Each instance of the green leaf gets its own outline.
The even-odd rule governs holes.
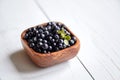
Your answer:
[[[63,27],[61,31],[64,33],[64,30]]]
[[[62,33],[67,34],[64,32],[64,28],[62,28]]]
[[[68,35],[64,37],[66,38],[64,39],[70,40],[71,38],[72,37]]]
[[[61,37],[64,38],[65,38],[65,35],[67,34],[61,33]]]
[[[63,32],[59,30],[58,31],[57,29],[57,33],[60,34]]]
[[[69,41],[71,38],[71,36],[67,35],[64,30],[64,28],[61,29],[63,30],[57,30],[57,33],[60,34],[61,38],[65,39],[64,40],[64,43],[67,45],[69,45]]]
[[[67,45],[69,45],[68,39],[67,41],[65,38],[64,43]]]

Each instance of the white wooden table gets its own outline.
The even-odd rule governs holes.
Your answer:
[[[0,80],[120,80],[120,1],[118,0],[0,0]],[[44,22],[48,22],[49,21],[59,21],[65,23],[79,38],[81,42],[81,48],[77,56],[74,58],[66,62],[47,68],[40,68],[33,64],[25,53],[21,44],[20,37],[22,31],[27,28]]]

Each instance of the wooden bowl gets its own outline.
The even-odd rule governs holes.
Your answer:
[[[24,48],[26,52],[34,63],[38,65],[40,67],[47,67],[60,63],[68,60],[71,59],[76,56],[80,48],[80,42],[78,38],[66,27],[69,32],[76,37],[76,43],[73,45],[64,49],[58,51],[45,54],[36,52],[31,48],[28,46],[27,41],[23,39],[25,34],[27,30],[27,29],[22,32],[21,37],[21,41]],[[47,24],[48,23],[42,23],[44,24],[39,24],[43,26]],[[36,27],[35,25],[34,27]]]

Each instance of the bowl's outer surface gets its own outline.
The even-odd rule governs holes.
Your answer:
[[[47,67],[60,63],[68,60],[71,59],[76,56],[80,48],[80,42],[78,38],[67,28],[68,31],[77,38],[76,43],[73,45],[69,47],[62,50],[60,50],[58,51],[45,54],[40,53],[36,52],[31,48],[28,46],[27,41],[23,39],[24,36],[27,30],[26,28],[26,30],[22,32],[21,37],[21,41],[24,48],[26,52],[30,57],[34,63],[41,67]],[[46,23],[42,24],[39,25],[46,25]]]

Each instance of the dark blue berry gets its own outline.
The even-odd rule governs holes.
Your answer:
[[[75,41],[71,39],[69,42],[71,46],[72,45],[76,42]]]
[[[29,39],[28,42],[30,43],[34,42],[33,39]]]
[[[36,45],[34,43],[30,43],[29,46],[31,48],[32,48]]]
[[[41,52],[41,49],[38,49],[38,52]]]
[[[65,44],[63,44],[63,48],[66,48],[68,46]]]
[[[34,33],[32,32],[30,32],[28,33],[29,37],[32,37]]]
[[[39,38],[41,36],[38,32],[37,37]]]
[[[49,29],[46,27],[44,27],[43,30],[46,31]]]
[[[48,49],[48,44],[44,43],[42,46],[43,49]]]
[[[47,40],[43,40],[43,43],[47,43]]]
[[[36,27],[31,28],[34,30],[32,31],[36,31]]]
[[[47,53],[46,49],[45,51],[44,49],[43,53]]]
[[[44,40],[40,38],[39,37],[38,42],[42,42]]]
[[[48,22],[47,25],[47,26],[51,26],[52,24],[52,22]]]
[[[73,36],[72,38],[75,42],[76,41],[76,37]]]
[[[62,49],[63,48],[63,44],[61,43],[59,43],[59,48]]]
[[[51,39],[51,42],[55,42],[55,39]]]
[[[54,26],[55,31],[56,30],[60,30],[60,27],[56,26]]]
[[[36,29],[39,30],[40,26],[38,26],[40,25],[36,26]]]
[[[61,23],[57,23],[57,26],[61,27],[59,26],[63,25]]]
[[[41,38],[45,38],[45,34],[42,33],[41,36]]]
[[[38,34],[40,32],[37,30],[35,30],[35,34]]]
[[[57,47],[55,47],[55,51],[58,51],[60,49]]]
[[[42,47],[43,43],[42,42],[38,42],[37,45],[38,48]]]
[[[52,50],[52,46],[50,46],[47,48],[51,51]]]
[[[33,37],[33,42],[37,42],[37,37]]]
[[[43,33],[43,30],[41,28],[37,31],[39,31],[39,33]]]
[[[55,39],[59,39],[59,35],[57,34],[55,34],[54,37]]]
[[[50,32],[46,31],[44,33],[46,36],[50,34],[48,33]]]
[[[59,43],[63,43],[65,41],[63,39],[59,39]]]
[[[48,40],[52,40],[52,36],[48,36],[48,38],[47,36]]]
[[[52,22],[52,24],[53,26],[57,26],[56,22]]]
[[[47,26],[49,31],[51,30],[51,26]]]
[[[25,40],[26,38],[26,41],[29,37],[30,36],[26,33],[24,37]]]
[[[54,41],[53,46],[56,46],[56,43]]]

